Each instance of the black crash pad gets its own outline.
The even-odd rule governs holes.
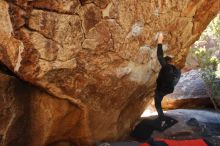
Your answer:
[[[166,124],[162,127],[161,126],[161,121],[157,118],[158,119],[154,119],[146,118],[141,120],[135,127],[131,134],[131,136],[135,138],[140,141],[148,140],[149,139],[151,135],[154,130],[163,131],[168,128],[172,126],[178,122],[178,121],[170,117],[166,116],[165,117]]]
[[[165,143],[160,141],[154,141],[151,143],[146,143],[148,142],[142,143],[136,141],[132,141],[130,142],[109,142],[109,143],[107,142],[96,145],[97,146],[169,146]]]

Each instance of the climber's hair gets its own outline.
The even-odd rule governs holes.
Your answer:
[[[169,56],[168,56],[164,57],[164,58],[166,62],[167,63],[171,63],[172,62],[172,58]]]

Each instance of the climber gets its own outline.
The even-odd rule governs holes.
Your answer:
[[[161,122],[161,127],[163,127],[165,123],[165,119],[161,104],[162,101],[164,96],[173,92],[175,86],[179,80],[180,78],[181,72],[173,65],[172,58],[168,56],[164,57],[163,54],[162,43],[164,38],[162,33],[159,33],[157,41],[157,56],[161,67],[157,80],[157,84],[155,92],[154,101],[155,99],[155,106],[158,113],[158,117]]]

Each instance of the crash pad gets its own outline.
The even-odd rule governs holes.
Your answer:
[[[163,131],[177,123],[178,121],[170,117],[166,116],[165,117],[166,124],[162,127],[161,126],[161,122],[158,118],[154,119],[142,119],[135,127],[131,134],[131,136],[135,138],[139,141],[149,140],[147,139],[149,139],[151,135],[154,130]]]
[[[129,141],[131,142],[115,142],[103,143],[96,145],[99,146],[210,146],[210,144],[207,144],[204,139],[200,138],[202,139],[183,140],[179,140],[163,139],[155,139],[149,143],[145,142]]]
[[[160,141],[165,143],[169,146],[208,146],[208,145],[203,139],[199,139],[185,140],[177,140],[163,139],[157,139],[154,141]],[[155,146],[157,146],[156,144]]]

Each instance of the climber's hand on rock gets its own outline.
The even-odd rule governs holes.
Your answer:
[[[158,44],[162,44],[163,42],[164,36],[163,38],[163,33],[161,31],[158,36],[158,41],[157,39]]]

